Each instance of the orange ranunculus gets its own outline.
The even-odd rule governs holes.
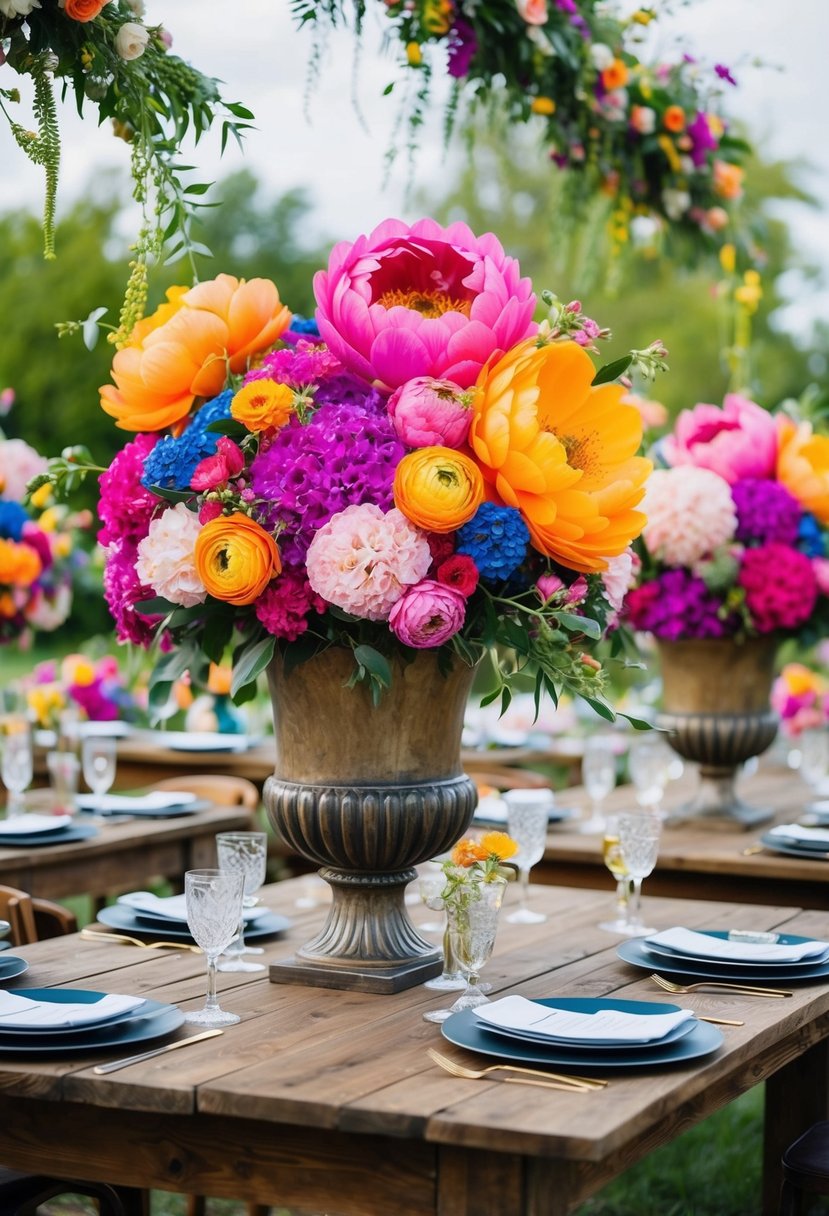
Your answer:
[[[234,395],[231,405],[231,416],[252,432],[281,428],[288,422],[294,411],[295,393],[286,385],[265,379],[251,381],[245,385]]]
[[[743,189],[744,170],[739,166],[719,159],[714,161],[713,172],[713,185],[714,193],[723,199],[732,201],[741,197]]]
[[[42,571],[42,562],[37,552],[30,545],[0,538],[0,583],[15,587],[28,587],[38,578]]]
[[[220,516],[206,524],[197,536],[194,552],[196,570],[208,593],[217,599],[239,606],[251,604],[260,596],[271,579],[281,572],[281,562],[277,545],[272,536],[247,515],[237,512],[229,516]]]
[[[629,73],[626,64],[620,58],[615,58],[612,64],[601,73],[602,84],[606,90],[610,91],[624,87],[627,83],[629,78]]]
[[[395,505],[415,525],[427,531],[442,533],[454,531],[473,517],[484,498],[484,482],[480,470],[472,459],[455,449],[438,446],[415,449],[402,458],[396,469],[393,488]]]
[[[686,120],[684,111],[682,107],[674,104],[667,107],[663,115],[663,125],[669,132],[678,133],[684,130]]]
[[[115,354],[111,373],[116,386],[106,385],[100,389],[102,407],[122,429],[149,432],[171,426],[185,418],[197,397],[211,398],[221,392],[228,374],[243,371],[250,356],[272,345],[290,323],[291,313],[280,301],[276,285],[264,279],[240,280],[226,274],[182,293],[178,287],[168,294],[169,303],[161,306],[156,315],[136,325],[129,345]]]
[[[232,678],[232,667],[211,662],[209,668],[207,683],[207,689],[211,694],[219,696],[229,694],[231,690]]]
[[[519,344],[479,376],[469,440],[488,483],[491,498],[519,509],[530,531],[532,542],[539,551],[578,571],[594,572],[606,569],[606,558],[621,554],[644,527],[646,517],[634,508],[641,501],[652,463],[636,455],[642,436],[642,419],[636,407],[620,403],[626,390],[613,384],[591,387],[596,368],[584,350],[572,342],[538,344],[534,338]]]
[[[797,423],[782,415],[778,420],[778,449],[776,477],[807,511],[811,512],[824,525],[829,524],[829,437],[814,434],[810,422]]]
[[[64,11],[67,18],[83,23],[89,22],[95,18],[109,0],[65,0]]]
[[[482,836],[480,846],[487,856],[495,856],[504,861],[518,853],[518,843],[506,833],[499,831],[490,831]]]
[[[451,860],[456,866],[468,867],[476,863],[486,861],[486,852],[479,843],[471,839],[463,839],[454,846],[451,855]]]

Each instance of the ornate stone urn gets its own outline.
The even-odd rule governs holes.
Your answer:
[[[278,656],[269,669],[276,739],[276,772],[265,783],[264,799],[273,827],[294,850],[322,867],[319,872],[332,889],[333,901],[324,929],[290,958],[271,966],[271,980],[388,993],[416,985],[441,972],[441,951],[420,937],[408,917],[404,901],[405,888],[416,876],[416,865],[449,849],[468,828],[477,800],[475,787],[461,769],[460,744],[464,712],[475,671],[457,662],[445,677],[433,652],[420,652],[411,663],[394,662],[392,684],[375,708],[365,686],[345,687],[354,667],[351,652],[333,646],[287,674]]]
[[[734,783],[742,763],[768,749],[777,732],[778,720],[769,703],[777,641],[769,636],[738,642],[732,639],[658,641],[663,687],[662,708],[655,725],[668,732],[669,745],[681,756],[700,765],[700,786],[694,798],[671,817],[674,822],[697,818],[750,829],[774,817],[772,809],[752,806],[739,799]]]

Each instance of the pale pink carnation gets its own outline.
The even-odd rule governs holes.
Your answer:
[[[205,601],[206,590],[196,571],[194,556],[194,546],[201,529],[199,518],[182,503],[178,503],[150,522],[148,534],[138,545],[138,557],[135,568],[138,577],[142,583],[150,586],[156,594],[178,605],[190,607]]]
[[[616,614],[620,611],[626,595],[635,582],[639,563],[634,557],[632,550],[628,549],[621,554],[607,559],[607,569],[601,574],[605,597]]]
[[[688,466],[655,471],[648,480],[645,498],[641,508],[648,519],[642,536],[650,553],[670,567],[691,567],[714,550],[732,540],[736,532],[737,516],[728,483],[717,474],[707,469]]]
[[[334,515],[314,536],[307,553],[307,573],[312,589],[326,601],[357,617],[373,620],[387,620],[393,606],[409,586],[420,581],[428,571],[433,559],[426,536],[395,508],[385,513],[375,504],[349,505],[345,510]]]
[[[36,476],[47,471],[48,461],[39,455],[35,449],[21,439],[0,440],[0,499],[19,502],[23,499],[28,482]]]
[[[400,386],[389,398],[387,408],[398,438],[410,448],[433,446],[459,447],[466,441],[471,421],[470,398],[458,385],[448,380],[440,380],[429,377],[417,377]]]
[[[457,589],[432,580],[426,579],[409,588],[394,604],[389,617],[389,627],[403,644],[418,649],[436,648],[450,639],[463,626],[466,609],[466,599]]]

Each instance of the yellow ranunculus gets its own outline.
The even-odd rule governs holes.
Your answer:
[[[229,516],[220,516],[204,525],[196,540],[194,554],[196,570],[209,595],[238,606],[252,604],[261,594],[267,585],[281,570],[279,551],[273,537],[247,515],[237,512]]]
[[[533,113],[544,116],[549,116],[555,113],[556,107],[556,103],[552,98],[545,96],[537,96],[532,101],[530,107]]]
[[[96,674],[94,665],[81,654],[68,655],[61,664],[61,676],[64,682],[69,685],[88,686],[95,682]]]
[[[519,344],[479,376],[469,440],[495,500],[520,510],[535,548],[576,571],[595,572],[606,568],[606,559],[622,553],[643,528],[646,516],[634,509],[642,499],[652,463],[636,455],[642,436],[642,419],[636,407],[621,403],[626,391],[615,383],[592,387],[595,368],[587,353],[573,342],[538,343],[534,338]]]
[[[438,446],[431,446],[414,450],[402,458],[396,469],[393,488],[395,505],[415,525],[427,531],[442,533],[454,531],[472,518],[483,500],[484,494],[484,481],[480,470],[471,458],[454,449]]]
[[[252,381],[241,388],[234,396],[231,403],[231,416],[252,432],[281,428],[288,422],[294,411],[295,394],[288,386],[265,379]]]

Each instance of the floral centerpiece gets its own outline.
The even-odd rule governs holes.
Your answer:
[[[144,308],[148,262],[158,257],[165,242],[170,240],[170,253],[180,256],[199,251],[190,232],[194,208],[208,187],[203,183],[185,181],[177,158],[188,129],[197,141],[218,117],[222,123],[222,147],[231,133],[238,139],[252,116],[244,106],[223,101],[217,83],[171,53],[172,35],[159,23],[144,22],[145,0],[0,0],[0,108],[21,151],[45,172],[44,242],[46,258],[54,257],[55,206],[60,160],[60,128],[53,86],[59,81],[64,96],[70,92],[80,114],[89,103],[96,107],[98,123],[110,120],[114,133],[130,144],[135,197],[143,212],[142,228],[133,249],[130,279],[116,342],[125,341]],[[33,107],[37,128],[34,132],[18,120],[11,107],[22,100],[19,89],[3,78],[12,71],[33,81]],[[90,341],[99,312],[90,317]]]
[[[482,885],[508,881],[515,877],[514,867],[503,864],[518,853],[518,845],[507,833],[496,831],[484,833],[479,840],[465,838],[456,844],[449,858],[442,863],[445,884],[440,897],[449,917],[457,924],[463,925],[470,904],[480,901]]]
[[[537,297],[492,234],[478,238],[465,226],[388,220],[367,237],[338,245],[315,280],[316,322],[294,320],[271,282],[220,277],[189,290],[173,288],[165,305],[138,326],[113,362],[113,384],[101,388],[102,406],[123,430],[137,432],[101,477],[101,542],[107,549],[105,592],[119,638],[167,650],[156,670],[150,699],[161,705],[178,675],[232,653],[236,702],[254,696],[257,677],[278,650],[290,667],[333,645],[353,654],[353,681],[367,681],[377,701],[390,682],[390,661],[428,649],[473,665],[487,650],[500,655],[492,696],[510,700],[510,682],[525,667],[536,677],[536,699],[563,686],[601,705],[602,678],[588,646],[601,635],[623,599],[631,566],[629,546],[646,521],[638,507],[652,465],[637,453],[643,429],[639,410],[622,402],[625,387],[609,382],[633,363],[650,374],[665,361],[660,344],[632,353],[598,373],[587,351],[605,332],[574,303],[563,307],[548,297],[552,315],[540,325],[533,320]]]
[[[67,618],[72,608],[72,580],[77,563],[86,558],[75,546],[77,530],[91,526],[90,512],[73,512],[67,506],[53,502],[50,487],[44,483],[26,506],[27,484],[33,479],[44,476],[49,463],[22,439],[6,438],[0,430],[0,645],[13,642],[23,646],[29,645],[35,632],[56,630]]]
[[[829,680],[824,673],[800,662],[791,662],[784,665],[772,686],[771,705],[779,715],[783,732],[790,738],[796,738],[804,731],[825,728],[829,722]]]
[[[738,82],[724,63],[706,65],[682,51],[649,63],[642,59],[642,43],[651,39],[646,28],[658,17],[652,5],[622,14],[622,6],[591,0],[384,0],[381,10],[390,28],[390,41],[397,44],[403,85],[409,84],[401,109],[407,114],[413,141],[429,110],[434,74],[448,76],[453,84],[446,125],[450,132],[463,101],[503,108],[510,122],[536,124],[543,135],[551,165],[567,171],[579,212],[587,195],[603,193],[612,205],[609,233],[617,248],[627,241],[635,218],[650,217],[663,229],[681,232],[696,247],[714,246],[730,222],[729,207],[742,196],[742,161],[749,147],[732,133],[722,113],[723,94]],[[296,0],[293,6],[298,23],[315,27],[320,44],[329,28],[353,19],[360,33],[367,5],[340,0]]]
[[[806,643],[825,633],[829,617],[829,437],[816,434],[808,421],[797,422],[784,413],[772,414],[745,397],[729,393],[722,407],[701,404],[680,414],[673,431],[659,447],[667,467],[656,469],[649,482],[644,507],[648,520],[637,546],[642,563],[636,586],[626,598],[625,615],[634,628],[666,640],[794,635]]]
[[[120,670],[117,659],[108,655],[94,661],[81,654],[72,654],[59,661],[50,660],[39,663],[21,682],[30,714],[39,727],[54,728],[58,726],[61,713],[69,707],[76,707],[85,719],[91,721],[129,720],[137,714],[137,703]]]

